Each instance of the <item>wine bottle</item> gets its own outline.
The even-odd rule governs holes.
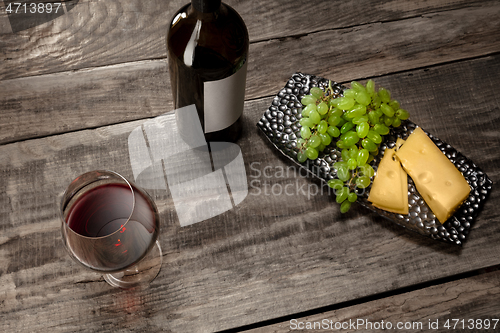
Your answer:
[[[206,141],[224,141],[235,142],[240,135],[245,91],[249,43],[248,31],[242,19],[234,9],[218,0],[193,0],[175,14],[170,23],[167,38],[167,47],[170,78],[174,104],[176,109],[195,104],[199,117]]]

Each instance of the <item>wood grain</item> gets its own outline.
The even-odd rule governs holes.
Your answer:
[[[497,93],[500,77],[500,3],[496,1],[437,0],[421,1],[386,0],[334,1],[258,1],[227,0],[245,19],[252,37],[242,139],[238,143],[243,153],[249,186],[248,197],[234,209],[208,220],[181,229],[169,191],[153,191],[162,219],[160,241],[165,255],[161,273],[148,289],[124,291],[111,288],[99,274],[87,270],[70,259],[61,242],[58,201],[67,184],[80,173],[95,169],[112,169],[132,178],[127,136],[147,120],[172,110],[164,43],[165,28],[174,11],[187,1],[81,0],[74,10],[47,24],[12,34],[0,0],[0,332],[214,332],[282,318],[345,320],[364,317],[373,321],[418,321],[498,317],[500,271],[486,273],[484,268],[500,266],[499,190],[500,174],[500,97]],[[316,180],[291,167],[290,161],[277,152],[254,126],[293,72],[300,71],[344,82],[374,78],[378,85],[386,86],[411,114],[411,119],[473,160],[493,181],[493,189],[464,246],[460,248],[411,233],[357,205],[343,216],[328,190]],[[288,320],[253,331],[290,331]],[[445,283],[445,279],[458,275],[469,277]],[[375,295],[382,295],[378,300],[366,301]]]
[[[48,23],[14,34],[8,29],[0,29],[0,80],[21,77],[143,60],[166,58],[165,36],[169,21],[173,15],[188,0],[174,0],[170,1],[152,0],[146,2],[138,0],[111,0],[105,1],[81,0],[70,12]],[[375,4],[369,0],[358,1],[355,8],[350,2],[317,0],[309,1],[305,7],[301,2],[292,2],[284,0],[270,2],[262,0],[258,1],[229,0],[228,4],[234,7],[241,15],[247,24],[251,40],[258,41],[304,35],[317,31],[364,25],[369,23],[393,21],[453,9],[468,8],[472,6],[487,7],[495,2],[457,0],[443,1],[435,0],[411,4],[404,0],[380,1]],[[5,20],[6,14],[3,10],[0,14],[0,22]],[[370,10],[360,10],[360,8],[370,8]],[[330,41],[336,41],[335,35]]]
[[[162,61],[145,61],[81,71],[77,73],[68,72],[4,81],[0,81],[0,107],[3,111],[3,121],[0,125],[1,137],[0,142],[10,142],[88,128],[95,128],[107,124],[118,123],[160,115],[173,109],[166,62]]]
[[[495,325],[497,330],[499,323],[497,316],[489,316],[484,313],[496,314],[500,313],[500,270],[480,275],[434,286],[381,299],[301,318],[294,318],[290,320],[256,329],[247,330],[248,333],[260,333],[269,332],[278,333],[302,331],[311,332],[322,332],[326,330],[348,332],[376,332],[382,330],[375,327],[388,327],[392,324],[392,330],[400,332],[451,332],[492,331]],[[398,324],[402,325],[405,329],[397,329]],[[308,326],[314,329],[297,329]],[[487,322],[489,330],[484,327]]]
[[[13,332],[50,330],[56,332],[79,331],[139,331],[208,332],[232,328],[360,298],[457,274],[500,264],[500,227],[497,222],[500,192],[494,188],[464,247],[460,248],[410,233],[362,208],[354,209],[347,215],[341,215],[331,196],[312,192],[322,190],[314,179],[293,172],[288,161],[270,147],[257,131],[255,124],[273,98],[261,98],[245,104],[245,131],[240,143],[250,185],[248,197],[236,208],[215,218],[183,228],[179,227],[170,198],[157,198],[163,220],[161,239],[165,260],[161,273],[150,289],[139,291],[118,291],[108,286],[99,275],[86,270],[70,260],[60,241],[56,199],[73,177],[90,169],[109,168],[131,177],[127,144],[128,134],[144,121],[137,121],[9,144],[0,146],[0,310],[0,330]],[[398,97],[404,83],[409,92],[401,101],[407,104],[414,120],[470,157],[488,174],[496,185],[500,179],[500,152],[498,96],[493,93],[498,77],[488,70],[499,63],[498,55],[382,77],[380,83],[391,87]],[[467,124],[462,119],[476,102],[484,102]],[[297,190],[292,197],[272,190],[289,184]],[[483,72],[484,76],[474,75],[474,84],[456,85],[469,79],[476,72]],[[441,108],[437,98],[444,98],[451,107]]]
[[[246,99],[254,99],[275,94],[296,70],[330,78],[340,82],[392,73],[500,52],[500,24],[496,14],[500,9],[500,3],[496,2],[487,6],[462,9],[399,21],[364,25],[360,27],[318,32],[299,37],[255,43],[251,45],[246,94]],[[3,111],[0,126],[0,144],[71,131],[156,116],[172,109],[172,104],[166,60],[152,60],[71,72],[0,81],[0,107]]]

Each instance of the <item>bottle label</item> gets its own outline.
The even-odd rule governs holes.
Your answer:
[[[224,79],[213,81],[204,82],[204,132],[207,133],[219,131],[231,126],[242,114],[244,105],[247,66],[248,61],[234,74]]]

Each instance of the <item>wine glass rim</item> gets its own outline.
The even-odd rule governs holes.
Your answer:
[[[79,237],[88,239],[97,240],[107,238],[115,234],[121,230],[127,225],[134,213],[135,207],[135,190],[131,183],[128,179],[119,173],[111,170],[103,169],[98,170],[94,170],[83,173],[74,179],[70,183],[63,194],[60,205],[59,215],[64,227],[64,230],[68,230]],[[78,179],[86,175],[92,174],[93,173],[105,173],[112,174],[119,177],[127,184],[132,194],[132,206],[130,214],[125,222],[116,230],[104,236],[98,236],[94,237],[88,236],[83,235],[73,230],[68,224],[64,217],[64,213],[66,205],[69,201],[65,201],[66,198],[71,185]],[[103,178],[99,178],[92,181],[85,183],[80,187],[74,190],[75,193],[82,189],[82,188],[95,182]],[[72,198],[73,194],[69,197]]]

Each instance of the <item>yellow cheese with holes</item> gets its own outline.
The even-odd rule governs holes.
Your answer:
[[[379,165],[369,194],[368,201],[372,202],[373,206],[391,212],[401,214],[408,214],[408,194],[407,175],[401,166],[399,162],[395,157],[395,149],[391,149],[387,148]]]
[[[418,191],[421,195],[438,220],[443,223],[450,218],[468,196],[470,191],[470,187],[461,173],[425,133],[421,128],[416,128],[396,153],[403,167],[413,180]]]

